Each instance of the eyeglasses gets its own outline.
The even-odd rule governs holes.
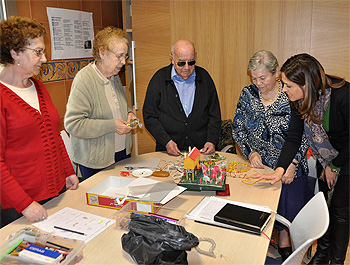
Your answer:
[[[123,58],[125,61],[129,59],[129,55],[127,54],[123,55],[125,54],[117,54],[109,49],[107,50],[109,51],[115,55],[117,59],[121,61]]]
[[[177,66],[182,67],[183,67],[187,64],[186,63],[190,66],[193,66],[196,62],[195,60],[191,60],[187,61],[179,61],[177,62]]]
[[[46,50],[44,49],[40,49],[26,48],[27,49],[32,50],[35,54],[37,57],[43,57],[41,56],[46,55]]]

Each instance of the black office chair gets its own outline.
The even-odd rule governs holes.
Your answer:
[[[219,135],[218,143],[216,146],[216,150],[218,151],[230,153],[237,154],[236,151],[235,144],[232,135],[232,121],[231,119],[227,119],[222,121],[220,136]]]

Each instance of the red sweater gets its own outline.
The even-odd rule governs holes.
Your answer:
[[[0,134],[1,140],[1,166],[0,201],[2,209],[14,208],[20,213],[34,201],[39,201],[56,196],[64,186],[66,177],[75,174],[61,137],[59,131],[60,117],[43,83],[35,79],[31,79],[34,83],[37,91],[41,113],[27,104],[26,102],[10,89],[0,83],[1,95],[0,105],[1,109],[1,130]]]

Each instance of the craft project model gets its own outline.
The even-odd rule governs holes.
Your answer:
[[[184,177],[188,180],[194,181],[195,177],[195,174],[199,167],[200,155],[200,151],[195,147],[185,156],[184,161]]]
[[[200,152],[195,146],[184,158],[184,172],[182,176],[178,185],[183,186],[190,190],[225,190],[226,176],[226,165],[217,165],[212,161],[200,161]]]

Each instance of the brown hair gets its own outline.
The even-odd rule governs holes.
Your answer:
[[[123,30],[112,26],[108,26],[97,33],[93,41],[93,57],[97,62],[101,59],[99,54],[99,50],[108,50],[109,48],[110,43],[114,40],[116,40],[122,43],[124,43],[128,45],[128,41]]]
[[[31,40],[39,37],[43,37],[46,33],[44,26],[36,20],[25,17],[16,16],[12,16],[6,20],[0,22],[0,37],[1,39],[0,43],[1,49],[0,60],[1,64],[13,64],[14,60],[11,55],[10,51],[13,50],[17,52],[24,50],[25,47],[30,44]]]
[[[304,98],[300,100],[293,103],[300,113],[304,118],[308,118],[316,123],[322,123],[322,119],[316,116],[314,108],[316,103],[319,99],[320,93],[322,96],[325,92],[326,87],[338,88],[344,85],[345,79],[334,76],[326,75],[324,70],[322,66],[317,59],[308,54],[304,53],[302,54],[298,54],[289,58],[283,65],[281,68],[281,72],[283,72],[288,79],[296,84],[301,87],[305,85]],[[332,82],[331,77],[340,80],[340,82],[334,83]]]

